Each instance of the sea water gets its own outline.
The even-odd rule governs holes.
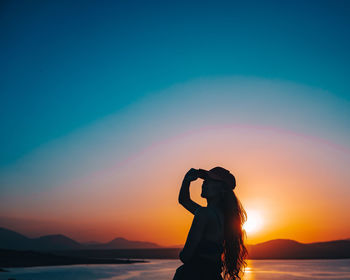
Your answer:
[[[20,268],[8,268],[9,272],[0,272],[0,279],[5,280],[12,278],[18,280],[56,280],[60,279],[69,280],[167,280],[171,280],[177,267],[181,265],[180,260],[147,260],[147,263],[122,264],[94,265],[80,265],[58,266],[42,267]],[[350,259],[342,259],[338,260],[248,260],[248,265],[245,270],[244,280],[266,280],[281,279],[285,280],[318,279],[328,280],[332,279],[343,280],[350,280]]]

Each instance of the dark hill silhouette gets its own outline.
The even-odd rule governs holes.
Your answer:
[[[42,251],[49,250],[55,250],[82,249],[85,247],[77,242],[65,236],[60,234],[56,235],[51,235],[43,236],[36,238],[29,238],[14,231],[4,228],[0,228],[0,249],[27,250],[38,250]]]
[[[90,241],[86,242],[80,243],[87,246],[90,245],[97,245],[102,243],[95,241]]]
[[[339,258],[350,258],[350,240],[341,240],[324,242],[308,243],[306,244],[287,239],[277,239],[253,245],[248,245],[249,258],[254,259],[316,259]]]
[[[285,258],[288,256],[299,256],[306,249],[305,245],[296,241],[288,239],[276,239],[253,245],[248,245],[248,250],[250,258],[277,258],[277,259],[281,258]]]
[[[30,239],[23,235],[11,230],[3,228],[0,227],[0,248],[8,249],[20,249],[25,250],[31,248]]]
[[[163,247],[155,243],[142,241],[134,241],[126,239],[122,237],[118,237],[106,243],[102,243],[94,241],[86,242],[81,244],[85,246],[85,249],[91,249],[89,250],[100,249],[140,249],[159,248],[163,248]]]
[[[114,239],[109,242],[105,243],[90,243],[88,244],[80,243],[62,234],[41,236],[37,238],[29,238],[23,235],[11,230],[3,228],[0,228],[0,249],[25,250],[50,251],[64,250],[105,249],[115,249],[158,248],[162,248],[161,246],[155,243],[139,241],[133,241],[120,237]]]
[[[285,239],[277,239],[253,245],[247,245],[249,253],[248,258],[251,259],[327,259],[350,258],[350,240],[342,240],[325,242],[321,242],[304,244],[293,240]],[[150,259],[154,258],[159,259],[177,259],[182,248],[173,248],[147,249],[130,249],[108,250],[77,250],[64,252],[70,256],[81,257],[121,258],[141,258]]]
[[[38,238],[30,238],[11,230],[0,228],[0,249],[25,250],[48,251],[63,251],[70,256],[86,256],[91,257],[95,256],[102,257],[153,258],[178,258],[178,254],[183,246],[176,248],[164,248],[155,243],[138,241],[131,241],[121,237],[116,238],[106,243],[83,244],[63,235],[52,235],[42,236]],[[301,243],[290,239],[276,239],[253,245],[247,245],[250,259],[314,259],[337,258],[350,258],[350,239],[329,241],[327,242]]]
[[[162,247],[157,244],[149,242],[137,241],[131,241],[121,237],[118,237],[105,244],[89,245],[90,249],[96,248],[101,249],[134,249],[153,248],[158,248]]]
[[[347,240],[338,240],[326,242],[321,242],[306,244],[308,245],[308,249],[306,255],[308,257],[318,256],[321,258],[326,258],[330,255],[335,257],[336,258],[350,258],[349,253],[350,255],[350,241],[349,239]]]
[[[50,248],[50,250],[57,250],[78,249],[82,249],[83,245],[70,238],[67,237],[61,234],[56,234],[58,235],[48,235],[33,239],[31,240],[34,242],[35,248],[40,248],[40,250],[45,250],[46,248]]]

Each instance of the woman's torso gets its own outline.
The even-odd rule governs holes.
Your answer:
[[[221,262],[221,255],[223,251],[224,229],[224,218],[222,213],[219,209],[209,206],[206,208],[209,210],[208,213],[209,220],[196,251],[196,256],[208,260],[215,262]]]
[[[222,268],[221,255],[223,251],[223,238],[224,234],[223,223],[223,214],[219,210],[208,207],[208,213],[209,221],[206,227],[193,257],[183,265],[178,268],[173,279],[174,280],[222,280]]]

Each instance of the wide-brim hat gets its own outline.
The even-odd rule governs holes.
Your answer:
[[[213,168],[208,171],[203,169],[199,169],[199,177],[205,180],[206,179],[211,178],[211,179],[224,182],[226,186],[232,188],[232,191],[236,186],[236,181],[234,175],[230,173],[230,171],[222,167],[218,166]]]

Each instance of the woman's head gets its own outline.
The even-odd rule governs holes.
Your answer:
[[[208,171],[203,169],[199,169],[199,178],[202,178],[204,180],[202,186],[202,191],[201,195],[203,198],[210,199],[222,197],[226,191],[231,191],[235,188],[236,184],[235,177],[231,174],[229,170],[219,166],[213,168]]]
[[[202,184],[202,188],[201,197],[208,199],[212,199],[218,197],[218,198],[221,197],[221,193],[222,193],[224,189],[223,182],[216,180],[211,179],[207,178],[209,179],[205,179]]]
[[[233,174],[230,173],[230,171],[222,167],[218,166],[213,168],[208,171],[203,169],[198,169],[198,177],[204,180],[209,181],[218,181],[223,183],[221,184],[220,185],[220,186],[225,187],[229,189],[235,189],[236,184],[236,180]]]

